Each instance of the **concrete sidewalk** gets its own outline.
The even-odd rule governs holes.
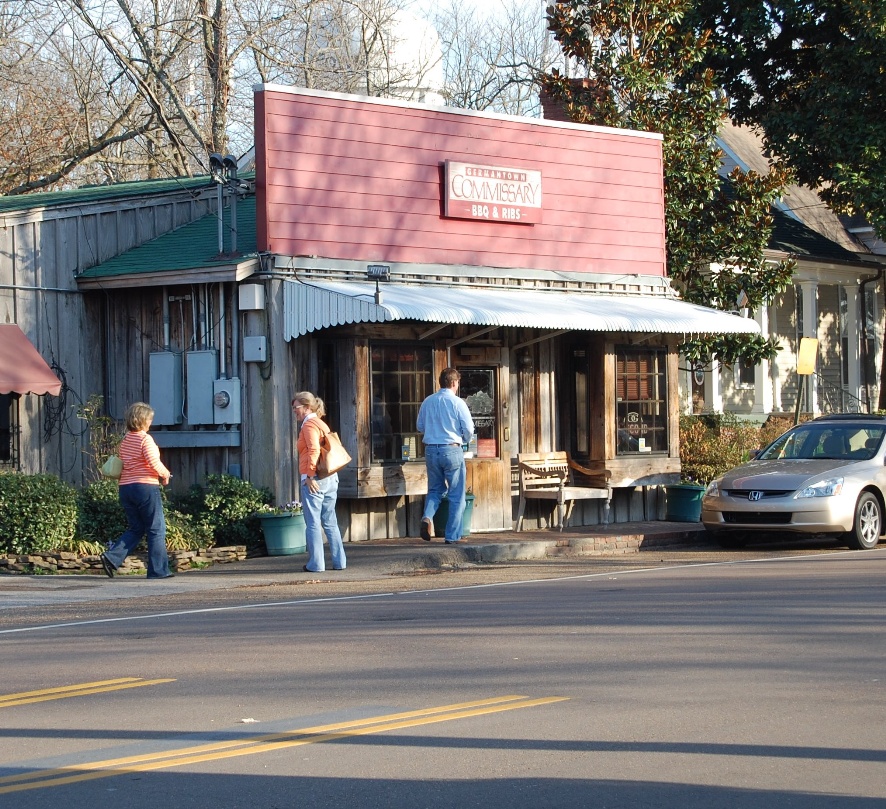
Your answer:
[[[79,603],[166,594],[203,592],[261,585],[301,583],[308,581],[366,581],[419,572],[452,569],[471,564],[491,564],[569,556],[625,554],[671,547],[697,546],[705,542],[703,526],[699,523],[658,522],[654,521],[566,529],[562,532],[545,530],[519,532],[510,531],[471,534],[456,545],[445,545],[442,540],[423,541],[419,538],[388,539],[346,544],[348,564],[347,570],[308,574],[302,570],[307,555],[267,556],[180,573],[168,580],[146,581],[144,576],[116,576],[112,580],[102,575],[0,575],[0,610]]]

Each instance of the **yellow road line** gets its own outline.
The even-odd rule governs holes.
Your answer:
[[[0,708],[4,708],[53,700],[99,693],[103,693],[126,689],[171,682],[175,679],[161,679],[147,680],[139,678],[119,678],[117,679],[53,688],[0,696]]]
[[[15,775],[0,778],[0,795],[8,793],[75,783],[129,773],[146,772],[166,768],[273,751],[292,747],[341,739],[518,709],[564,701],[566,697],[548,697],[532,699],[514,695],[475,701],[341,723],[331,724],[237,740],[231,740],[175,750],[73,765],[68,767]]]

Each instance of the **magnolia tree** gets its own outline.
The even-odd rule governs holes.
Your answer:
[[[680,24],[691,4],[689,0],[573,0],[548,6],[550,29],[561,46],[571,70],[553,69],[543,81],[548,92],[563,103],[569,116],[577,122],[659,132],[663,135],[667,264],[669,275],[686,300],[728,311],[737,309],[739,297],[752,311],[772,301],[791,281],[792,263],[768,261],[763,255],[773,228],[771,206],[790,178],[787,172],[775,166],[767,175],[735,170],[725,182],[719,174],[723,155],[716,145],[716,136],[727,112],[727,100],[713,70],[702,64],[711,47],[710,32],[681,29]],[[691,360],[733,362],[739,359],[752,363],[776,356],[778,342],[758,336],[727,335],[689,341],[681,349]]]

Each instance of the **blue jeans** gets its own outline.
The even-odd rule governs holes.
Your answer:
[[[329,477],[317,481],[321,491],[312,494],[303,480],[301,487],[302,504],[306,527],[306,544],[309,556],[306,567],[313,572],[323,572],[325,568],[323,541],[324,531],[328,541],[333,569],[346,569],[346,557],[343,543],[336,516],[336,505],[338,486],[338,474],[333,474]]]
[[[148,551],[147,578],[162,578],[169,575],[169,562],[166,544],[166,525],[159,485],[133,483],[119,486],[119,499],[128,520],[128,528],[112,545],[104,555],[114,567],[119,567],[145,535],[147,537]]]
[[[428,490],[423,517],[432,519],[439,507],[441,500],[446,496],[449,502],[448,518],[445,530],[445,541],[450,542],[458,542],[462,535],[462,521],[465,508],[466,478],[466,466],[462,446],[442,446],[426,445],[425,452],[428,480]]]

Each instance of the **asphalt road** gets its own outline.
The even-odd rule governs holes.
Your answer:
[[[826,549],[706,554],[690,552],[468,568],[432,575],[273,583],[26,607],[4,611],[0,635],[3,682],[0,698],[0,807],[297,807],[738,807],[881,807],[886,805],[886,709],[883,698],[886,549],[858,553]]]

